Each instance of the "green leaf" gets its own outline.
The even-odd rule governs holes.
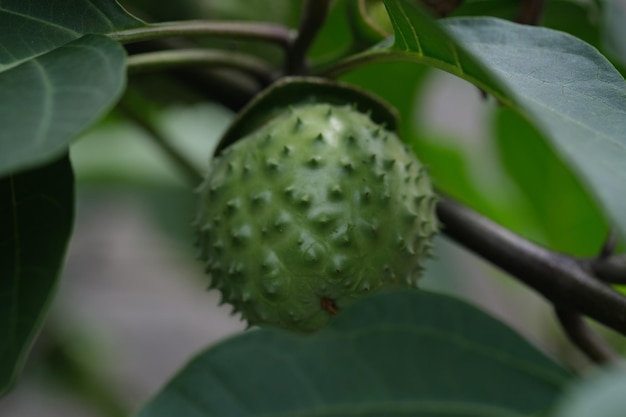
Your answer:
[[[626,169],[623,162],[626,158],[626,82],[610,63],[592,47],[567,34],[544,28],[525,26],[493,18],[463,18],[446,20],[441,27],[413,4],[397,0],[384,0],[396,32],[395,42],[391,50],[370,52],[364,56],[352,58],[352,62],[381,59],[412,61],[437,67],[464,78],[496,96],[501,101],[527,118],[541,131],[561,157],[572,166],[610,214],[622,232],[626,232],[626,200],[623,196]]]
[[[418,416],[422,417],[447,416],[520,416],[546,410],[572,376],[535,349],[508,328],[470,305],[446,296],[414,290],[396,290],[377,294],[352,305],[326,328],[312,336],[295,335],[276,329],[252,330],[215,346],[194,358],[136,417],[280,416]]]
[[[554,417],[622,417],[626,408],[626,398],[624,394],[626,391],[626,371],[621,367],[603,369],[593,373],[571,387],[559,402]]]
[[[122,91],[125,83],[125,52],[117,42],[103,36],[90,35],[143,25],[125,12],[114,0],[64,0],[53,3],[13,0],[0,2],[0,90],[3,96],[0,105],[0,175],[44,163],[64,153],[70,141],[111,107]]]
[[[502,162],[510,176],[527,198],[529,209],[538,224],[542,235],[539,241],[546,246],[558,251],[579,256],[592,256],[597,253],[608,233],[608,227],[600,210],[577,179],[547,145],[544,139],[537,130],[519,115],[503,107],[496,114],[495,121],[496,139]]]
[[[73,226],[74,210],[74,184],[72,171],[68,158],[64,157],[59,160],[43,167],[0,179],[0,394],[9,388],[23,365],[28,350],[41,326],[51,300]]]

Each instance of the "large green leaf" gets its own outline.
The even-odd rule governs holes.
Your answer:
[[[396,290],[378,294],[355,304],[319,333],[311,336],[301,336],[274,329],[253,330],[222,343],[200,354],[139,413],[136,417],[283,416],[409,416],[432,417],[439,416],[507,417],[527,415],[547,409],[572,376],[532,347],[519,336],[503,325],[470,305],[446,296],[414,290]]]
[[[0,2],[0,124],[0,176],[47,162],[63,153],[69,141],[110,108],[122,91],[125,81],[125,52],[118,43],[106,37],[94,35],[143,24],[124,12],[114,0],[65,0],[52,3],[41,1],[9,0]]]
[[[395,42],[390,49],[378,49],[359,57],[352,58],[352,62],[378,60],[406,60],[438,67],[466,79],[496,96],[500,101],[516,110],[533,123],[545,136],[560,156],[572,166],[610,214],[622,232],[626,232],[626,200],[623,196],[626,177],[626,115],[626,83],[610,63],[592,47],[567,34],[549,29],[525,26],[493,18],[463,18],[446,20],[441,27],[413,4],[399,0],[385,0],[396,33]]]
[[[68,158],[64,157],[58,161],[37,169],[6,177],[0,180],[0,394],[9,388],[23,364],[27,352],[42,323],[52,296],[73,226],[74,208],[74,184],[73,175]]]

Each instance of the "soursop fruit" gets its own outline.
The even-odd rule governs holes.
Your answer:
[[[395,135],[351,107],[322,104],[305,104],[290,108],[226,149],[212,163],[207,177],[200,189],[200,206],[196,225],[202,258],[211,277],[211,287],[221,291],[224,302],[228,302],[251,324],[270,324],[293,330],[308,332],[318,330],[336,313],[360,296],[383,287],[415,286],[432,246],[431,241],[438,229],[435,214],[436,199],[426,169]]]

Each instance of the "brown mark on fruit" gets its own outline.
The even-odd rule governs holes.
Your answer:
[[[321,300],[321,308],[327,311],[331,314],[334,315],[338,314],[338,310],[334,300],[324,297]]]

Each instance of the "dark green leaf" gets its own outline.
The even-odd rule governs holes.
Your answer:
[[[122,46],[103,36],[88,35],[143,25],[123,11],[114,0],[70,0],[56,1],[53,5],[44,1],[11,0],[0,2],[0,90],[3,96],[0,105],[0,175],[44,163],[62,154],[70,140],[111,107],[121,92],[125,82],[125,56]]]
[[[0,65],[5,66],[13,66],[22,61],[27,60],[52,50],[87,33],[107,33],[111,31],[138,26],[142,24],[124,11],[115,0],[56,0],[53,4],[44,1],[20,0],[3,0],[0,4],[0,26],[2,30],[0,41],[4,48],[0,49]]]
[[[139,413],[137,417],[282,416],[412,416],[429,417],[442,416],[503,417],[521,416],[546,410],[572,376],[536,350],[511,330],[475,308],[449,297],[415,290],[397,290],[381,293],[355,304],[319,333],[311,336],[301,336],[274,329],[254,330],[224,342],[199,355],[177,376]]]
[[[578,39],[564,33],[544,28],[524,26],[492,18],[464,18],[447,20],[442,28],[414,5],[398,0],[385,0],[397,36],[391,52],[370,52],[386,55],[387,59],[404,59],[436,66],[476,84],[528,118],[546,137],[560,156],[574,167],[617,224],[622,232],[626,232],[626,200],[623,196],[626,177],[626,84],[621,76],[608,61],[593,48]]]
[[[43,167],[0,179],[0,393],[9,388],[23,364],[28,350],[41,326],[52,297],[73,225],[74,209],[74,184],[72,171],[68,158],[64,158]]]
[[[69,142],[112,106],[122,91],[125,82],[124,69],[125,55],[120,45],[104,36],[88,35],[56,49],[52,52],[27,61],[0,74],[0,90],[3,94],[3,100],[0,105],[0,175],[44,163],[66,151]]]

